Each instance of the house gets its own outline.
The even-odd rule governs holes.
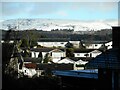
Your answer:
[[[76,41],[74,40],[75,41],[70,40],[69,42],[73,44],[73,47],[78,48],[79,48],[80,41]]]
[[[94,50],[88,53],[90,57],[94,57],[94,58],[102,53],[102,52],[98,50]]]
[[[68,42],[72,43],[75,48],[79,48],[80,41],[72,40],[71,40],[68,38],[40,38],[37,43],[39,45],[45,47],[57,47],[64,48],[65,46]]]
[[[19,72],[23,71],[21,72],[25,75],[23,76],[29,76],[27,77],[32,78],[36,73],[37,75],[36,69],[35,71],[36,67],[36,64],[34,63],[25,63],[21,71]]]
[[[107,42],[105,41],[94,41],[90,42],[86,41],[83,41],[83,45],[87,48],[85,49],[100,49],[98,48],[102,47],[103,44]]]
[[[51,52],[49,51],[53,50],[53,48],[32,48],[30,49],[31,53],[31,57],[33,58],[44,57],[46,53]]]
[[[22,68],[19,70],[19,73],[23,73],[24,76],[29,76],[27,77],[32,78],[33,76],[37,74],[36,68],[36,64],[39,63],[40,63],[41,59],[42,58],[34,58],[28,57],[24,57],[23,60],[24,61],[23,64]]]
[[[86,63],[87,63],[92,59],[94,58],[90,57],[70,57],[71,60],[75,61],[74,64],[74,70],[80,70],[84,69]]]
[[[66,57],[66,52],[65,54],[64,49],[59,50],[61,49],[55,49],[49,52],[52,58],[52,60],[54,63],[58,62],[59,59],[60,61],[61,57]]]
[[[48,53],[50,57],[51,57],[53,62],[56,63],[59,59],[60,61],[61,57],[65,57],[66,55],[64,51],[64,49],[60,49],[48,48],[32,48],[31,51],[31,57],[34,58],[42,57],[42,59],[44,59],[46,54]]]
[[[103,52],[100,51],[95,49],[96,50],[92,49],[88,49],[84,50],[79,49],[75,49],[74,52],[74,57],[95,57]]]
[[[89,52],[93,51],[93,49],[87,49],[83,50],[79,49],[74,49],[74,57],[90,57]]]
[[[86,69],[98,69],[98,73],[99,87],[98,85],[99,89],[100,90],[120,90],[120,39],[119,41],[120,34],[120,30],[119,32],[120,27],[112,27],[113,31],[112,29],[113,47],[113,48],[106,51],[99,55],[88,63],[86,65]]]
[[[85,64],[89,62],[89,60],[93,59],[91,58],[85,58],[71,57],[62,57],[61,60],[60,60],[57,62],[55,63],[60,64],[73,64],[74,65],[73,70],[77,70],[84,69]]]
[[[65,47],[65,44],[70,40],[67,38],[40,38],[37,43],[38,45],[46,47]]]

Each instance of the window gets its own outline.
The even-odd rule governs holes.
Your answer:
[[[94,45],[97,46],[97,44]]]
[[[77,56],[80,56],[80,54],[77,54]]]

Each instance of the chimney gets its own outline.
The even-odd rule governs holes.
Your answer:
[[[119,50],[120,46],[120,26],[115,26],[117,27],[112,27],[112,36],[113,44],[113,48],[118,48]]]

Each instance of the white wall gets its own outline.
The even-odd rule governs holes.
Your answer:
[[[112,41],[109,42],[104,44],[106,45],[104,46],[107,46],[107,49],[111,49],[112,47]]]
[[[39,52],[36,52],[32,51],[31,54],[32,54],[31,57],[34,58],[38,58]]]
[[[91,53],[91,57],[95,57],[101,54],[102,53]]]
[[[29,69],[25,67],[24,68],[23,66],[22,71],[24,74],[25,75],[32,78],[32,76],[36,74],[37,73],[35,69]]]
[[[97,52],[95,53],[92,52],[88,53],[74,53],[74,56],[77,57],[86,57],[85,54],[88,54],[87,58],[88,57],[95,57],[101,54],[103,52]]]
[[[53,46],[57,47],[61,46],[59,47],[65,47],[65,44],[68,42],[37,42],[39,46],[40,45],[46,47],[53,47]]]
[[[87,44],[89,45],[83,44],[87,49],[98,49],[104,44]]]
[[[42,52],[42,54],[43,60],[45,57],[45,55],[49,52]]]
[[[79,45],[80,41],[70,41],[70,43],[72,43],[74,47],[79,48]]]
[[[65,52],[52,52],[52,57],[65,57],[65,55],[66,57]]]
[[[86,57],[85,54],[90,54],[88,53],[74,53],[74,56],[77,57]],[[90,55],[86,56],[89,57],[90,57]]]
[[[54,63],[55,61],[55,63],[59,61],[61,58],[62,57],[66,57],[65,52],[52,52],[52,58]]]

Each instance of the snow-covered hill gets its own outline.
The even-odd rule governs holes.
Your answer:
[[[111,29],[111,26],[117,26],[118,22],[117,24],[117,21],[114,20],[110,21],[86,21],[70,20],[64,20],[54,19],[56,20],[52,19],[10,19],[12,20],[8,20],[2,21],[0,22],[1,26],[0,29],[8,30],[8,26],[10,28],[16,28],[16,30],[23,30],[34,29],[46,31],[50,31],[54,29],[59,29],[57,30],[66,29],[73,29],[75,31],[95,31],[103,29]]]

